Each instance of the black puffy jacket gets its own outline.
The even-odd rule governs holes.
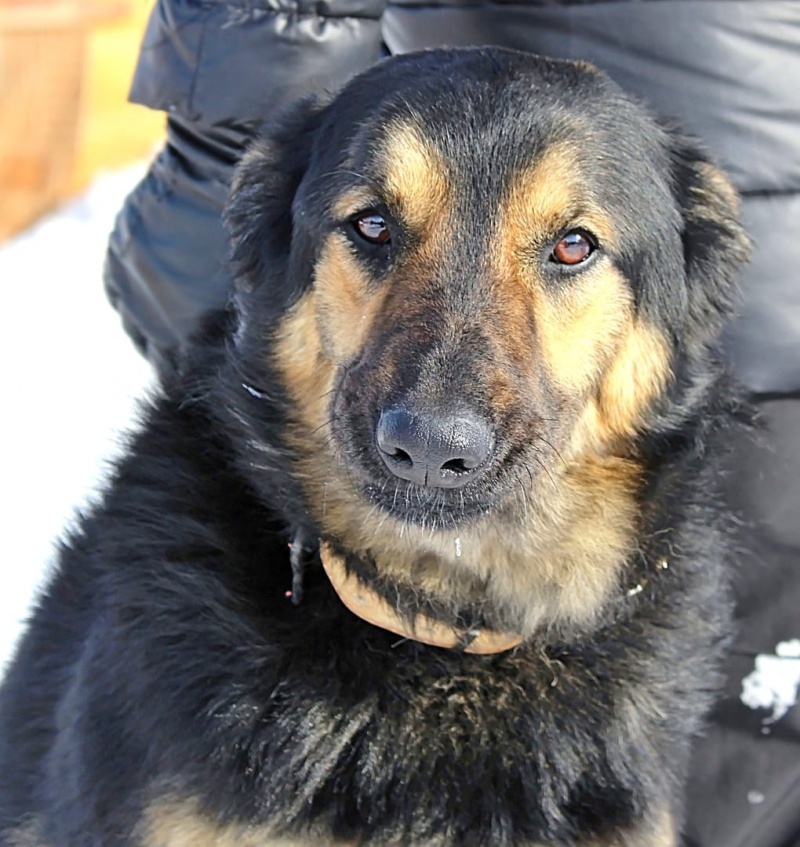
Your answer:
[[[730,477],[730,499],[746,520],[749,550],[737,579],[740,627],[730,664],[728,692],[706,737],[697,744],[685,844],[706,847],[798,847],[800,843],[800,707],[795,705],[775,721],[777,698],[752,675],[756,664],[785,668],[791,702],[791,675],[800,660],[800,586],[800,70],[800,0],[631,0],[627,2],[493,2],[486,0],[238,0],[159,0],[148,27],[132,91],[132,100],[168,112],[168,143],[120,214],[109,248],[106,287],[134,341],[162,369],[173,367],[202,313],[225,302],[230,283],[226,266],[227,246],[220,216],[231,172],[249,138],[278,108],[310,92],[331,90],[384,55],[430,46],[494,44],[596,63],[626,88],[704,139],[743,195],[743,214],[756,248],[746,276],[742,316],[730,334],[730,353],[736,372],[758,401],[766,426],[760,441],[738,445],[738,462]],[[747,707],[741,697],[744,678],[751,707],[761,696],[764,710]]]

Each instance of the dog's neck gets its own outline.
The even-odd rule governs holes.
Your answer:
[[[320,558],[329,579],[342,602],[351,612],[369,623],[405,638],[433,646],[478,654],[494,654],[509,650],[519,645],[523,639],[522,634],[499,632],[481,628],[475,628],[462,632],[419,612],[411,622],[407,620],[383,597],[362,582],[355,574],[348,571],[345,561],[329,544],[322,542],[320,546]]]

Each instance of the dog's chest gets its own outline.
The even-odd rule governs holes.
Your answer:
[[[170,797],[149,810],[147,847],[225,846],[380,845],[410,844],[433,847],[479,843],[483,845],[536,845],[580,831],[590,823],[592,799],[602,795],[606,823],[625,827],[632,817],[631,792],[623,786],[609,761],[608,748],[620,732],[610,688],[584,660],[503,658],[496,660],[434,652],[408,646],[372,655],[365,646],[342,657],[330,643],[318,646],[315,655],[299,652],[268,699],[241,696],[218,702],[210,718],[219,743],[201,783],[215,788],[207,797]],[[311,832],[308,840],[293,835],[280,840],[275,833]],[[225,813],[201,813],[199,809],[225,809]]]

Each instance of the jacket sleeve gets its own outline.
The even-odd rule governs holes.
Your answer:
[[[308,95],[337,89],[346,79],[374,63],[381,55],[380,19],[386,0],[162,0],[157,1],[145,35],[131,91],[131,101],[167,112],[167,140],[144,179],[127,198],[110,239],[104,275],[107,293],[139,349],[161,369],[173,367],[204,314],[225,302],[231,285],[226,265],[227,243],[220,216],[232,170],[253,132],[286,104]]]

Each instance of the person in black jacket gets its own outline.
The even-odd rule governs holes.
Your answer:
[[[489,44],[593,62],[661,115],[676,117],[687,130],[701,137],[730,174],[743,199],[743,215],[756,247],[746,278],[741,318],[730,333],[729,346],[734,371],[758,404],[764,424],[760,439],[736,445],[738,461],[729,478],[730,501],[746,523],[747,550],[737,580],[739,630],[728,667],[729,688],[705,737],[698,741],[688,802],[687,847],[794,847],[800,844],[800,709],[792,704],[793,674],[800,660],[800,396],[800,188],[800,0],[601,2],[522,0],[517,4],[455,0],[325,0],[159,0],[146,34],[132,89],[132,100],[168,112],[168,142],[122,210],[111,239],[106,268],[106,289],[135,343],[164,375],[177,368],[204,314],[224,304],[231,286],[221,212],[234,166],[257,130],[285,105],[310,94],[331,91],[384,56],[426,47]],[[768,670],[785,680],[782,694],[769,685]]]

